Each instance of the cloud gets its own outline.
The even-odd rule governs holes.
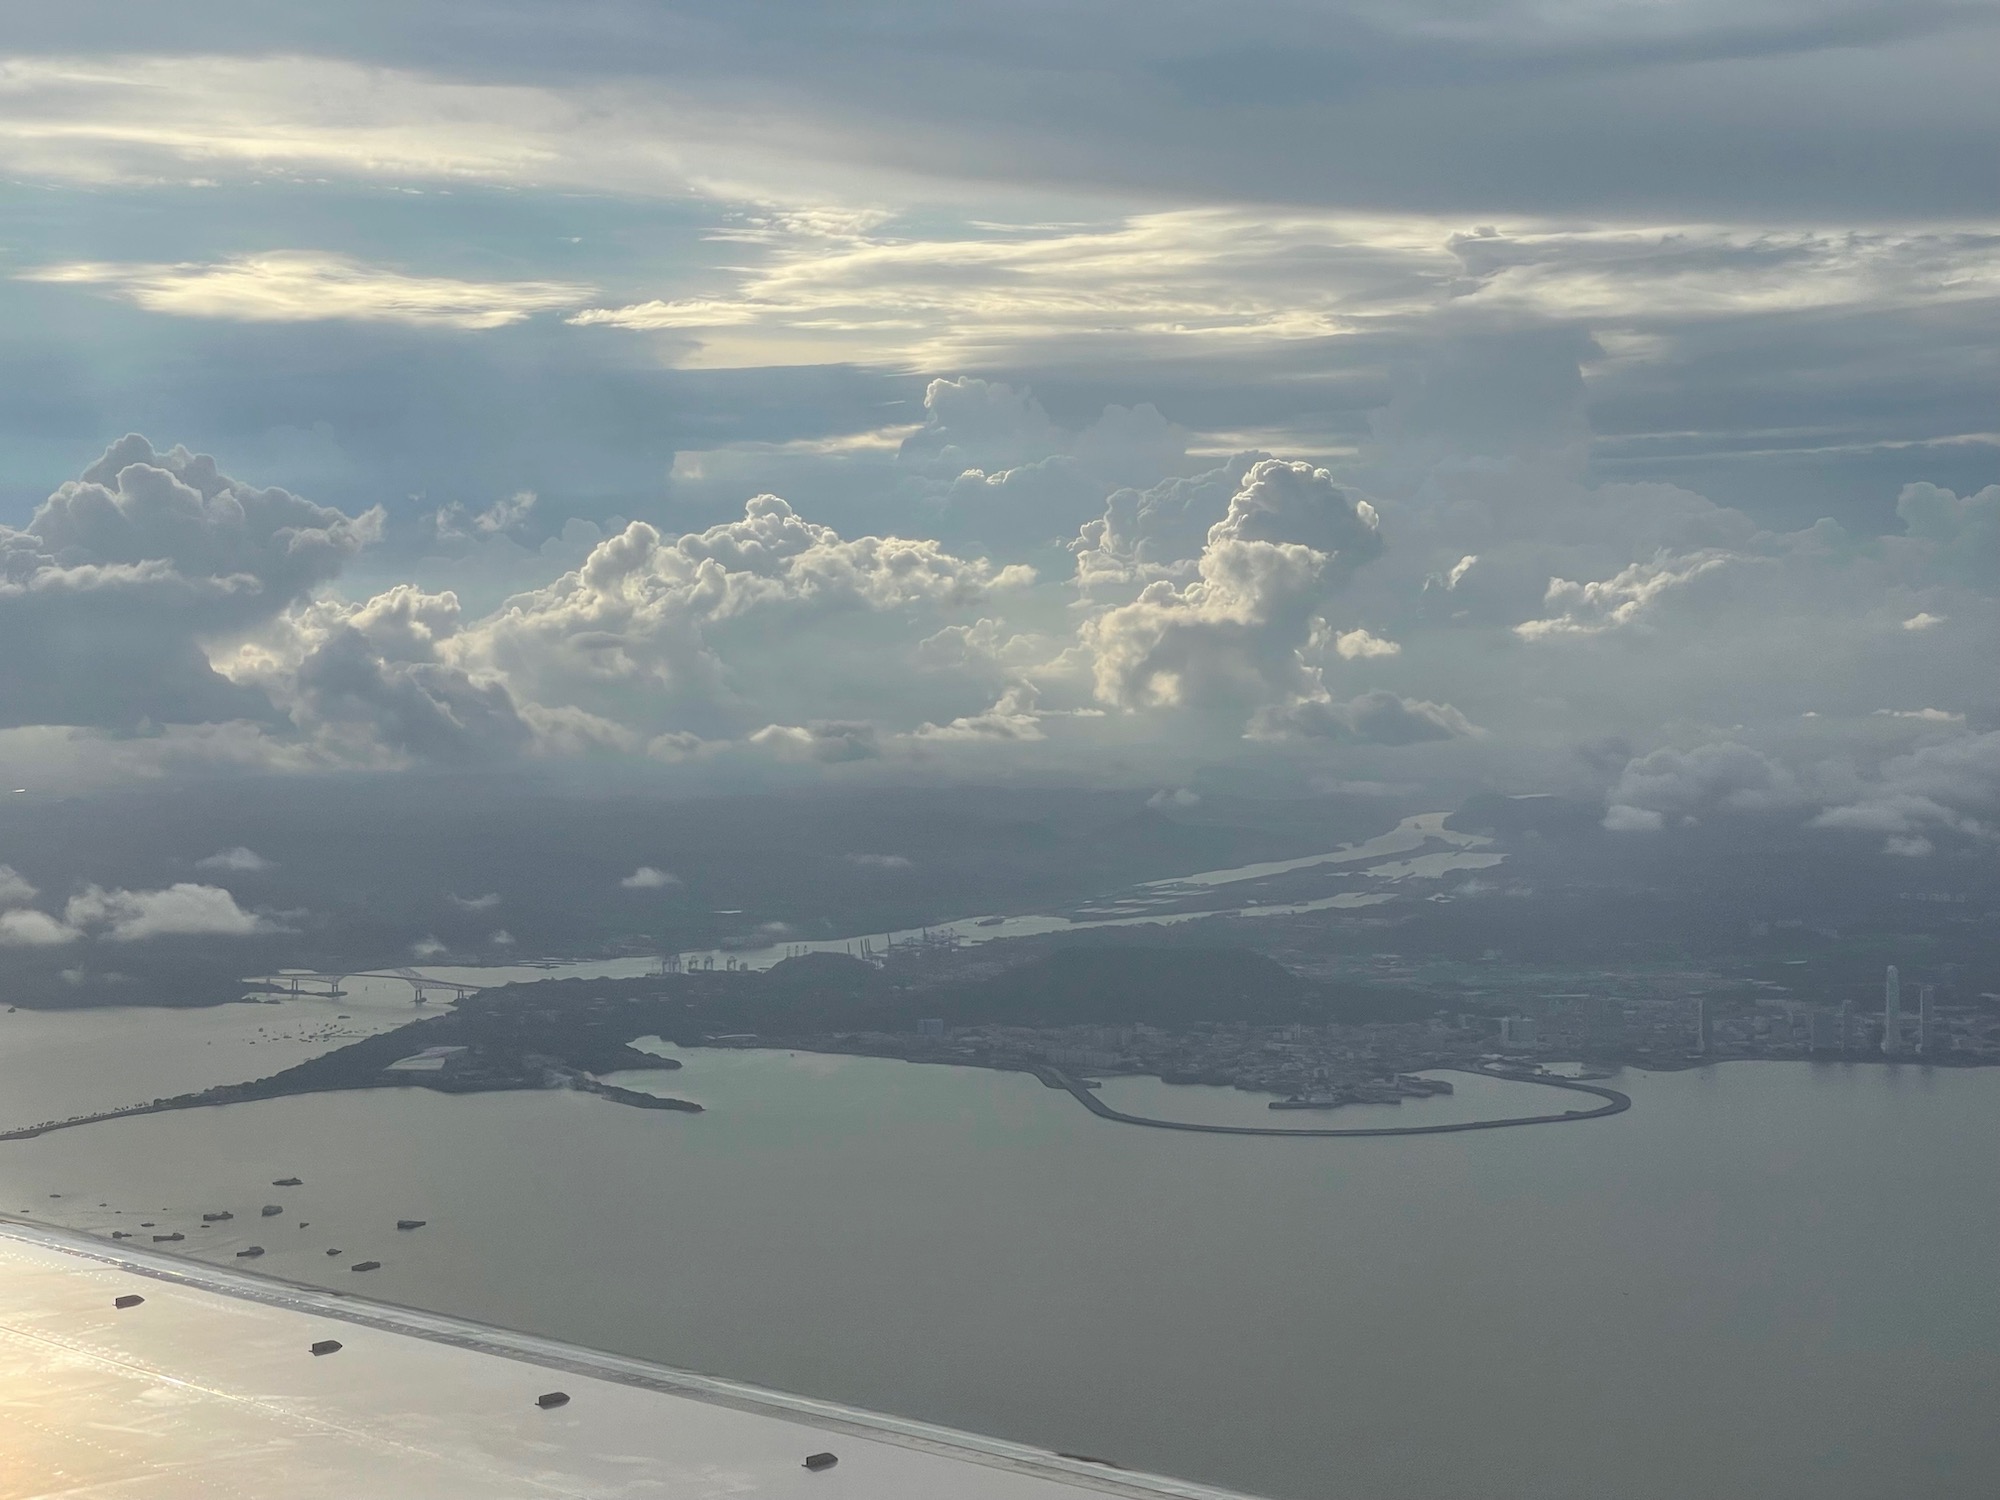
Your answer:
[[[634,890],[655,890],[681,885],[679,877],[652,866],[640,866],[618,883],[622,888]]]
[[[1513,629],[1523,640],[1540,641],[1563,636],[1593,635],[1636,624],[1670,591],[1681,589],[1705,575],[1742,560],[1731,554],[1713,551],[1688,557],[1659,557],[1650,562],[1632,564],[1609,579],[1582,583],[1551,577],[1543,600],[1545,608],[1561,613],[1519,623]]]
[[[1667,825],[1721,814],[1761,812],[1799,805],[1806,799],[1789,770],[1751,747],[1737,742],[1707,743],[1688,751],[1666,747],[1628,761],[1608,797],[1604,826],[1615,832],[1654,832]]]
[[[178,448],[158,454],[144,438],[129,435],[48,498],[22,530],[0,527],[0,660],[0,725],[59,724],[128,727],[142,722],[193,723],[274,717],[268,699],[215,673],[201,640],[259,626],[332,576],[380,531],[380,511],[353,518],[277,489],[257,489],[220,474],[213,461]]]
[[[1923,631],[1930,630],[1947,622],[1947,617],[1937,615],[1927,612],[1920,612],[1901,622],[1902,628],[1909,631]]]
[[[458,502],[450,502],[434,513],[433,524],[436,535],[443,541],[500,536],[517,529],[527,521],[539,498],[534,492],[522,490],[478,513],[469,513],[464,505]]]
[[[170,887],[153,891],[107,890],[92,884],[68,901],[64,919],[72,928],[97,930],[102,937],[113,942],[128,942],[169,935],[244,936],[279,930],[277,924],[242,910],[227,889],[191,883],[178,883]]]
[[[1356,629],[1337,634],[1334,639],[1335,652],[1345,661],[1393,657],[1401,653],[1400,643],[1375,636],[1365,629]]]
[[[467,629],[441,655],[463,667],[502,678],[519,697],[548,707],[569,706],[621,722],[641,708],[649,734],[743,732],[760,721],[744,690],[746,675],[776,670],[797,693],[828,681],[826,656],[893,631],[904,651],[908,624],[930,618],[929,634],[956,613],[1033,582],[1032,569],[957,556],[936,541],[888,536],[847,537],[803,517],[776,495],[748,500],[741,519],[671,538],[641,521],[600,543],[582,565],[546,586],[516,597],[497,613]],[[790,651],[781,656],[766,649],[774,631],[789,632]],[[863,675],[879,690],[883,681],[878,658]],[[840,661],[841,671],[862,674],[864,656]]]
[[[1994,820],[2000,813],[2000,731],[1956,735],[1886,760],[1878,775],[1835,805],[1827,807],[1813,819],[1814,826],[1906,837],[1947,830],[1982,838],[2000,836]]]
[[[23,947],[47,947],[63,945],[77,940],[82,934],[78,929],[40,911],[32,909],[11,909],[0,912],[0,946]]]
[[[2000,591],[2000,484],[1963,496],[1933,484],[1919,483],[1905,486],[1898,495],[1897,512],[1910,536],[1932,546],[1936,554],[1933,566],[1940,575],[1987,593]]]
[[[1197,805],[1201,802],[1200,794],[1186,787],[1156,789],[1147,799],[1146,806],[1150,808],[1185,808]]]
[[[1920,836],[1891,836],[1885,841],[1883,852],[1891,856],[1909,858],[1926,858],[1934,852],[1934,846],[1930,839]]]
[[[276,864],[244,846],[235,846],[195,861],[195,869],[248,873],[257,873],[276,868]]]
[[[498,892],[490,892],[474,897],[461,897],[455,894],[447,893],[447,900],[462,911],[473,912],[491,910],[501,904],[502,898]]]
[[[1613,832],[1656,832],[1663,828],[1665,819],[1662,812],[1656,809],[1638,807],[1627,804],[1615,804],[1608,808],[1601,825]]]
[[[857,721],[815,721],[801,726],[770,724],[748,736],[750,743],[782,760],[830,764],[873,759],[883,754],[879,734],[874,724]]]
[[[1252,728],[1255,736],[1269,738],[1297,737],[1389,746],[1404,746],[1431,741],[1481,738],[1484,733],[1453,706],[1408,698],[1377,689],[1342,703],[1327,697],[1308,697],[1261,713]]]
[[[10,865],[0,865],[0,908],[20,906],[33,901],[38,894],[37,888]]]
[[[852,864],[866,868],[889,869],[904,869],[911,868],[913,863],[909,858],[901,855],[856,853],[844,856],[845,860]]]
[[[1382,550],[1378,518],[1371,504],[1336,485],[1327,470],[1269,459],[1250,467],[1224,515],[1210,529],[1192,581],[1180,587],[1163,578],[1147,584],[1133,601],[1086,619],[1079,636],[1093,657],[1097,699],[1116,707],[1201,706],[1244,721],[1250,711],[1275,699],[1309,693],[1318,686],[1298,661],[1324,596],[1339,580]]]
[[[264,322],[301,322],[334,319],[487,330],[522,321],[537,311],[573,306],[590,294],[586,286],[548,282],[484,283],[410,275],[324,251],[270,251],[208,264],[73,262],[47,265],[16,273],[17,279],[48,284],[99,287],[150,312],[178,316]]]

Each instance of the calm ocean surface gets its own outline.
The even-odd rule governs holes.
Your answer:
[[[1465,1498],[1991,1496],[2000,1467],[1999,1072],[1770,1064],[1621,1078],[1636,1108],[1606,1121],[1454,1136],[1328,1142],[1208,1137],[1117,1126],[1025,1076],[810,1055],[692,1052],[682,1073],[625,1078],[706,1103],[704,1116],[638,1111],[572,1093],[445,1098],[420,1091],[318,1096],[118,1122],[0,1147],[0,1208],[102,1230],[153,1219],[217,1260],[262,1243],[257,1269],[777,1386],[1280,1496]],[[44,1118],[55,1066],[96,1069],[97,1091],[156,1093],[129,1049],[150,1044],[174,1077],[212,1067],[225,1015],[288,1034],[240,1054],[256,1073],[311,1048],[319,1010],[302,1005],[165,1016],[187,1032],[183,1058],[144,1011],[41,1018],[0,1036],[0,1118]],[[1193,1117],[1271,1117],[1251,1097],[1126,1080],[1106,1087],[1122,1107]],[[1494,1084],[1493,1105],[1514,1113],[1526,1086]],[[227,1208],[236,1219],[204,1232],[198,1214]],[[342,1267],[372,1256],[383,1269],[358,1277]]]

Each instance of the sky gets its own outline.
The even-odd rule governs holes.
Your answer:
[[[1779,0],[1358,0],[639,3],[73,3],[9,17],[0,81],[0,778],[55,792],[215,776],[531,766],[646,773],[686,787],[908,779],[1357,792],[1441,784],[1601,797],[1606,827],[1638,837],[1704,817],[1778,813],[1913,859],[1991,840],[2000,821],[2000,171],[2000,5]]]

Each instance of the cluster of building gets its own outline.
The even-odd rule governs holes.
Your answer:
[[[1848,1002],[1837,1006],[1785,1002],[1768,1007],[1769,1013],[1723,1013],[1706,999],[1695,999],[1690,1054],[1700,1057],[1731,1055],[1825,1055],[1909,1057],[1925,1060],[2000,1061],[2000,1028],[1989,1018],[1970,1013],[1946,1014],[1938,1005],[1934,985],[1918,986],[1914,1014],[1904,1007],[1899,971],[1892,964],[1886,971],[1883,1005],[1879,1013]]]
[[[919,1021],[915,1033],[858,1031],[811,1039],[812,1047],[929,1061],[1007,1068],[1051,1065],[1074,1075],[1151,1074],[1170,1082],[1216,1084],[1282,1095],[1322,1096],[1353,1093],[1426,1068],[1488,1066],[1496,1060],[1582,1059],[1671,1068],[1724,1057],[1899,1057],[1959,1063],[2000,1062],[2000,1018],[1984,1012],[1940,1009],[1932,985],[1918,986],[1914,1009],[1905,1010],[1898,973],[1891,967],[1880,1012],[1769,996],[1725,1002],[1683,995],[1621,999],[1573,993],[1519,999],[1516,1014],[1444,1013],[1422,1021],[1272,1026],[1214,1023],[1173,1030],[1148,1025],[1045,1027],[990,1025],[953,1028],[940,1019]]]

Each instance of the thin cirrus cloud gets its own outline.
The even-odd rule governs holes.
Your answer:
[[[725,289],[586,308],[569,315],[572,325],[692,335],[697,345],[681,362],[695,367],[743,367],[847,359],[935,368],[974,368],[1084,343],[1096,354],[1217,354],[1405,325],[1416,317],[1475,314],[1503,320],[1575,320],[1637,332],[1728,318],[1931,308],[2000,298],[2000,234],[1941,229],[1834,233],[1809,228],[1748,230],[1721,225],[1479,226],[1424,215],[1264,214],[1227,207],[1140,213],[1100,224],[967,224],[950,233],[914,233],[901,223],[796,215],[756,218],[754,235],[727,224],[713,238],[750,246]]]
[[[48,265],[17,273],[20,280],[49,284],[93,287],[152,312],[176,316],[258,322],[302,322],[335,319],[466,329],[493,329],[522,321],[538,311],[575,306],[591,294],[588,286],[549,281],[485,282],[414,275],[330,253],[284,249],[208,263],[128,263],[75,261]]]

